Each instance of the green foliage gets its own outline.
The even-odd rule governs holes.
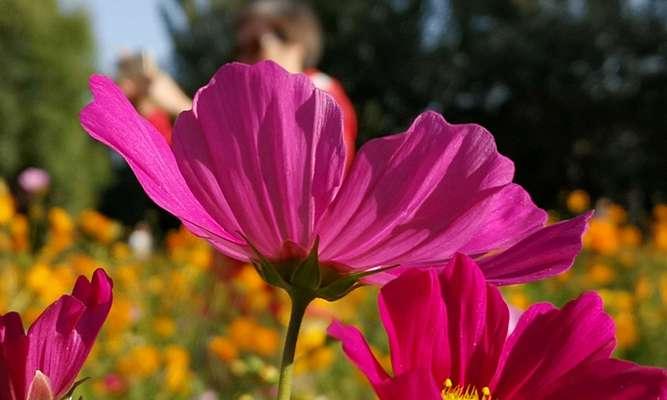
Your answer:
[[[483,1],[457,0],[309,0],[324,24],[326,45],[321,69],[341,80],[358,109],[361,141],[404,129],[414,116],[426,108],[437,109],[454,122],[477,121],[493,131],[501,151],[516,161],[518,181],[525,185],[541,206],[556,206],[558,192],[575,187],[586,187],[595,197],[606,195],[628,204],[634,216],[648,204],[667,197],[665,120],[667,101],[667,34],[665,9],[656,2],[581,0],[560,1],[514,0]],[[218,66],[230,60],[233,43],[232,16],[244,2],[237,0],[171,0],[163,12],[174,43],[178,79],[192,92],[209,78]]]
[[[87,17],[81,12],[64,12],[59,9],[57,0],[30,1],[14,0],[2,0],[0,18],[0,116],[0,176],[11,178],[30,165],[46,169],[52,177],[52,201],[74,210],[93,204],[95,193],[109,177],[109,160],[102,148],[95,144],[82,132],[78,122],[78,112],[87,100],[86,81],[93,68],[93,44]]]

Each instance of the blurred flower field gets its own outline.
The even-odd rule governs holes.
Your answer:
[[[614,318],[617,328],[617,347],[616,354],[622,358],[663,367],[667,364],[667,205],[659,204],[652,211],[652,215],[647,217],[645,226],[640,227],[629,223],[626,211],[618,205],[601,199],[595,205],[596,213],[584,238],[584,249],[571,270],[553,279],[526,285],[506,288],[505,293],[508,301],[521,309],[536,301],[549,301],[560,305],[588,290],[596,290],[604,300],[607,310]],[[588,208],[590,202],[586,193],[582,191],[574,191],[567,197],[567,207],[571,212],[576,213]]]
[[[207,243],[180,229],[167,233],[164,241],[152,254],[134,251],[127,241],[129,229],[95,211],[87,210],[74,217],[61,208],[45,208],[33,203],[26,213],[17,213],[14,197],[0,180],[0,314],[13,310],[22,312],[28,325],[45,306],[70,289],[77,274],[90,275],[97,266],[105,266],[115,283],[115,296],[112,311],[82,375],[92,378],[78,391],[86,399],[263,399],[272,396],[278,376],[278,354],[289,305],[281,292],[265,285],[250,265],[238,265],[215,254]],[[667,329],[667,205],[656,206],[645,227],[630,225],[624,210],[613,203],[600,201],[584,242],[585,249],[570,272],[545,282],[503,288],[508,301],[522,310],[536,301],[550,301],[559,305],[587,290],[599,290],[618,326],[618,356],[639,362],[665,367],[667,363],[666,335]],[[297,351],[296,399],[370,399],[374,397],[362,378],[343,358],[337,344],[327,339],[325,330],[332,316],[363,326],[381,359],[388,361],[385,340],[375,312],[375,288],[362,288],[335,304],[318,300],[309,308]],[[567,208],[574,214],[591,207],[587,193],[577,190],[567,197]]]

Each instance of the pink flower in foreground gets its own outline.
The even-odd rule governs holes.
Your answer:
[[[290,74],[269,60],[252,66],[237,63],[224,65],[195,96],[192,110],[183,112],[176,121],[171,145],[136,111],[111,80],[98,74],[89,80],[94,101],[81,111],[81,124],[91,136],[115,149],[125,158],[150,198],[177,217],[196,235],[206,238],[225,255],[247,262],[257,257],[250,245],[271,262],[302,260],[319,239],[319,262],[345,272],[399,264],[415,266],[447,262],[457,251],[477,257],[488,279],[497,284],[529,281],[557,274],[568,268],[581,247],[581,236],[590,214],[546,227],[547,213],[534,205],[526,191],[513,183],[514,163],[497,152],[492,135],[478,124],[449,125],[438,113],[427,112],[418,117],[406,132],[370,141],[359,150],[348,172],[340,109],[328,94],[315,88],[306,75]],[[397,273],[393,271],[371,277],[382,284]]]
[[[64,295],[45,310],[25,334],[20,315],[13,312],[0,316],[0,400],[49,400],[62,398],[71,388],[109,312],[112,302],[112,281],[102,269],[98,269],[94,274],[91,282],[81,275],[78,279],[71,295]]]
[[[565,400],[630,400],[667,399],[667,371],[610,358],[615,342],[613,321],[604,311],[600,298],[594,293],[587,293],[559,309],[549,304],[535,304],[522,315],[513,333],[507,338],[509,311],[497,288],[486,283],[478,266],[466,256],[459,255],[443,270],[420,270],[408,271],[382,288],[379,300],[380,315],[388,335],[394,376],[389,375],[375,359],[362,335],[356,328],[335,322],[329,328],[329,334],[342,341],[344,351],[367,377],[381,400]]]

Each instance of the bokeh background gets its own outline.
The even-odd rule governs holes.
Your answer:
[[[143,194],[123,161],[89,139],[78,125],[78,111],[88,101],[87,78],[93,71],[115,74],[115,61],[121,52],[144,52],[190,96],[224,63],[233,60],[236,43],[234,18],[247,2],[238,0],[154,0],[148,1],[0,0],[0,289],[0,313],[18,309],[31,321],[45,305],[70,288],[76,273],[90,274],[97,265],[107,266],[116,283],[116,299],[112,314],[84,374],[93,378],[81,391],[85,398],[112,399],[270,398],[277,376],[278,352],[286,310],[284,297],[260,281],[251,267],[220,258],[204,243],[180,228],[175,220],[157,210]],[[667,0],[312,0],[307,2],[321,20],[325,46],[318,68],[337,79],[349,95],[358,116],[357,146],[372,138],[401,131],[425,108],[440,111],[450,122],[478,122],[494,133],[500,151],[516,161],[517,179],[556,220],[596,207],[597,213],[585,238],[585,249],[571,272],[541,283],[504,288],[507,300],[520,309],[545,299],[560,304],[586,290],[600,290],[618,327],[618,356],[667,368],[667,79]],[[366,287],[339,304],[317,304],[311,309],[300,346],[298,394],[302,399],[372,399],[363,379],[345,363],[337,347],[323,333],[332,315],[362,325],[374,340],[379,357],[386,358],[387,348],[375,315],[375,289]],[[19,176],[31,166],[46,171],[49,183],[28,185]]]

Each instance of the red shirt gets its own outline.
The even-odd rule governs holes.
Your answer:
[[[168,113],[161,109],[156,107],[149,113],[145,117],[163,136],[167,141],[169,143],[171,143],[172,133],[172,124]]]

